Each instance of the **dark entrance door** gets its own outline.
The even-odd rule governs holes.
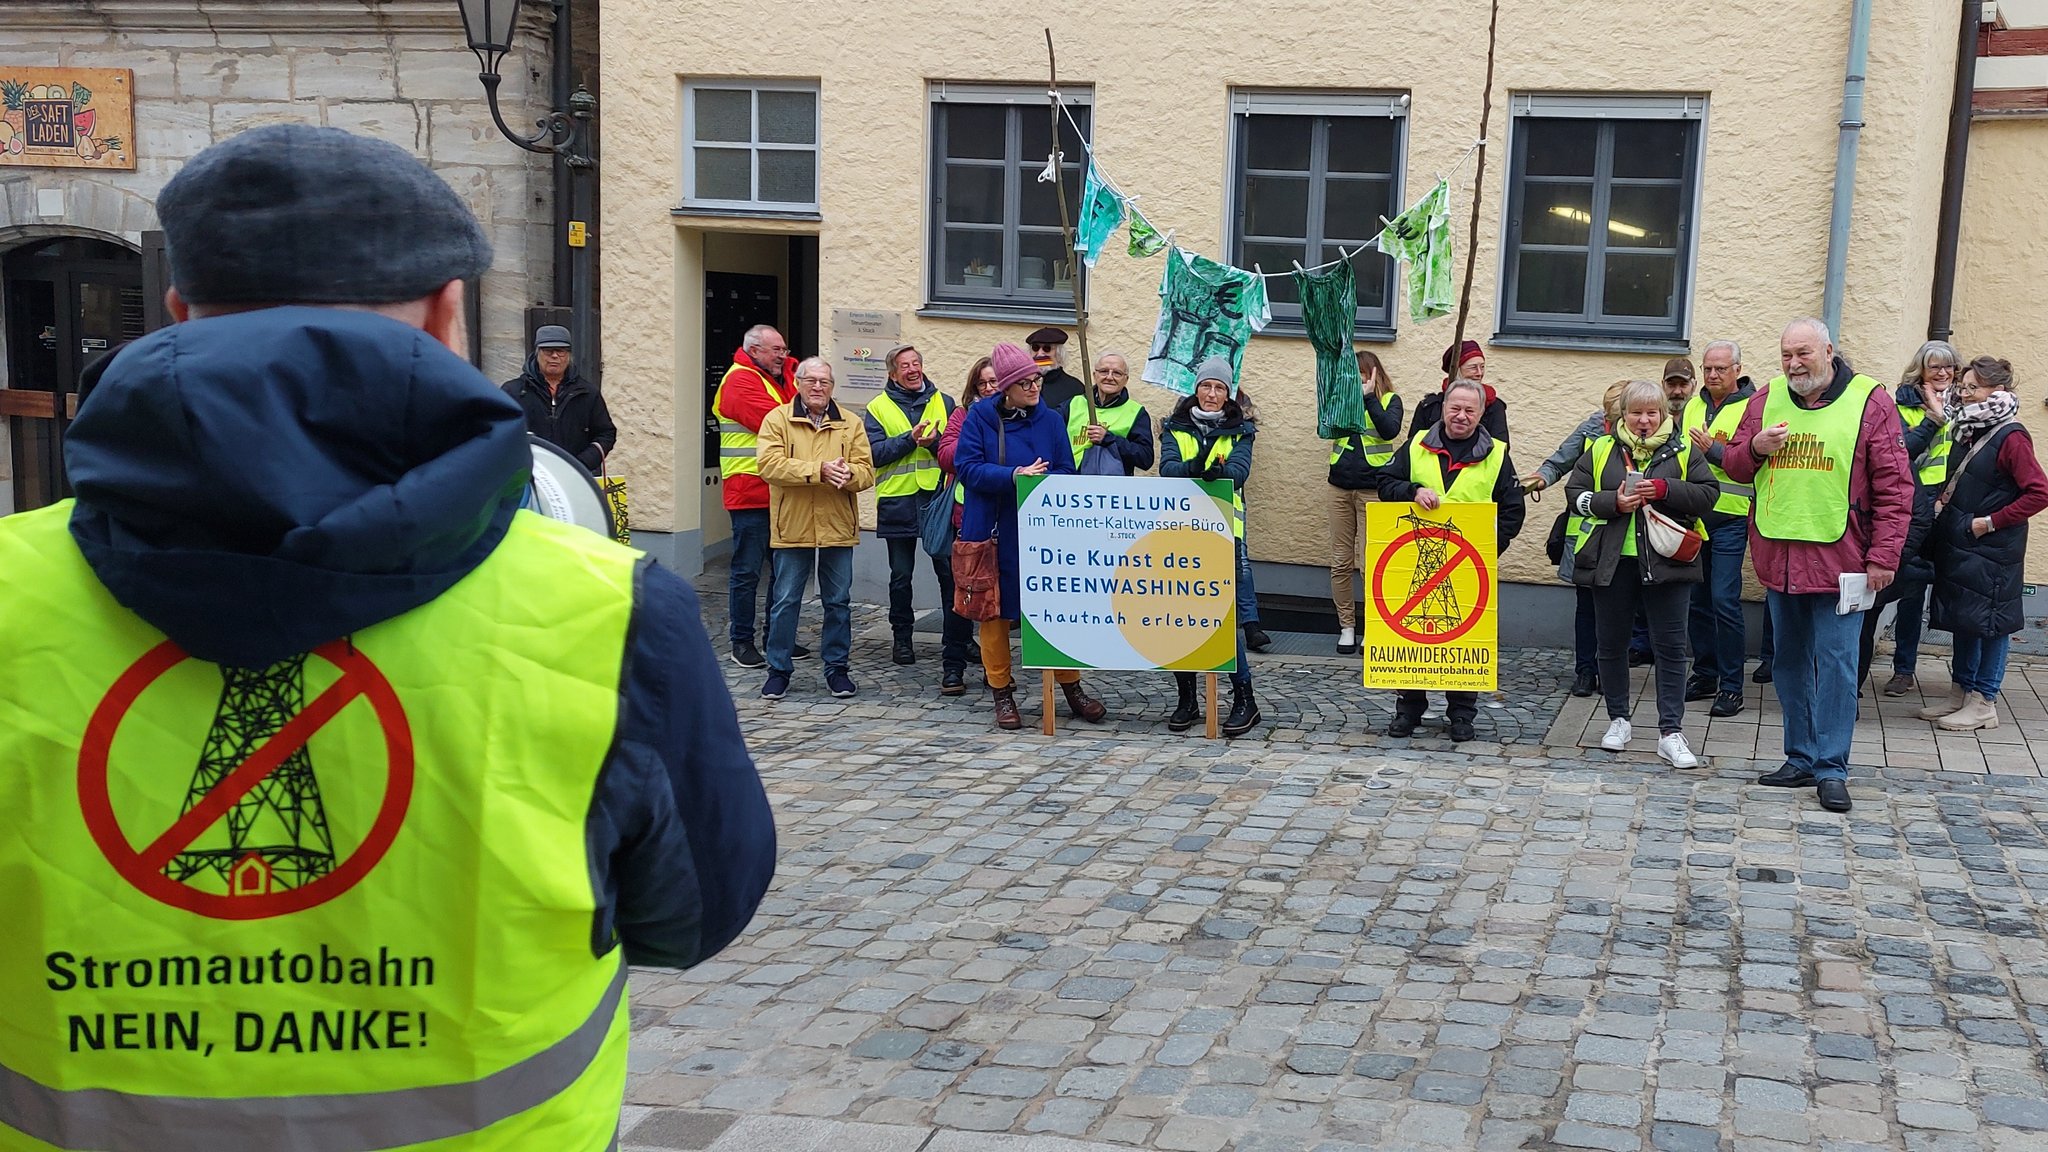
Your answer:
[[[732,353],[741,347],[746,330],[758,324],[778,324],[780,305],[780,285],[776,276],[720,272],[705,273],[706,296],[705,323],[704,456],[707,486],[716,482],[719,457],[719,436],[712,410],[719,382],[732,363]]]
[[[42,507],[70,495],[63,469],[61,445],[65,426],[76,413],[77,384],[82,370],[95,356],[146,331],[141,257],[118,244],[83,238],[61,238],[13,250],[0,259],[7,330],[7,387],[0,390],[0,414],[6,421],[12,454],[15,510]]]

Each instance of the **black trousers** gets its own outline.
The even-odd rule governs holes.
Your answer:
[[[1464,691],[1443,692],[1446,702],[1445,718],[1447,722],[1462,720],[1470,722],[1477,718],[1477,693]],[[1419,721],[1427,708],[1428,692],[1419,690],[1397,690],[1396,713],[1413,721]]]
[[[1691,585],[1683,583],[1644,584],[1636,557],[1621,557],[1609,586],[1592,588],[1595,608],[1598,660],[1603,691],[1611,718],[1625,718],[1630,714],[1628,652],[1638,611],[1646,615],[1653,658],[1660,733],[1667,734],[1682,731],[1685,687],[1689,668],[1688,643]]]

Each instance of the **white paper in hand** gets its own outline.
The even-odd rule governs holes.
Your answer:
[[[1838,574],[1840,592],[1836,614],[1843,615],[1868,610],[1874,606],[1877,594],[1870,586],[1868,575],[1862,572],[1846,572]]]

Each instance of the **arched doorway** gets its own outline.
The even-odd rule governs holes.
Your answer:
[[[12,478],[12,510],[19,511],[45,506],[70,494],[60,457],[64,427],[75,413],[77,384],[84,367],[99,353],[143,334],[146,324],[142,258],[126,246],[105,240],[72,236],[30,242],[0,255],[0,313],[5,313],[6,387],[0,390],[0,415],[5,417]]]

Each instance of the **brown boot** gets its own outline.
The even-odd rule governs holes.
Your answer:
[[[1016,730],[1022,728],[1022,720],[1015,700],[1014,687],[992,688],[996,719],[999,728],[1007,730]]]
[[[1091,723],[1101,723],[1106,715],[1106,708],[1100,701],[1086,694],[1079,681],[1060,685],[1070,710],[1076,718]]]

